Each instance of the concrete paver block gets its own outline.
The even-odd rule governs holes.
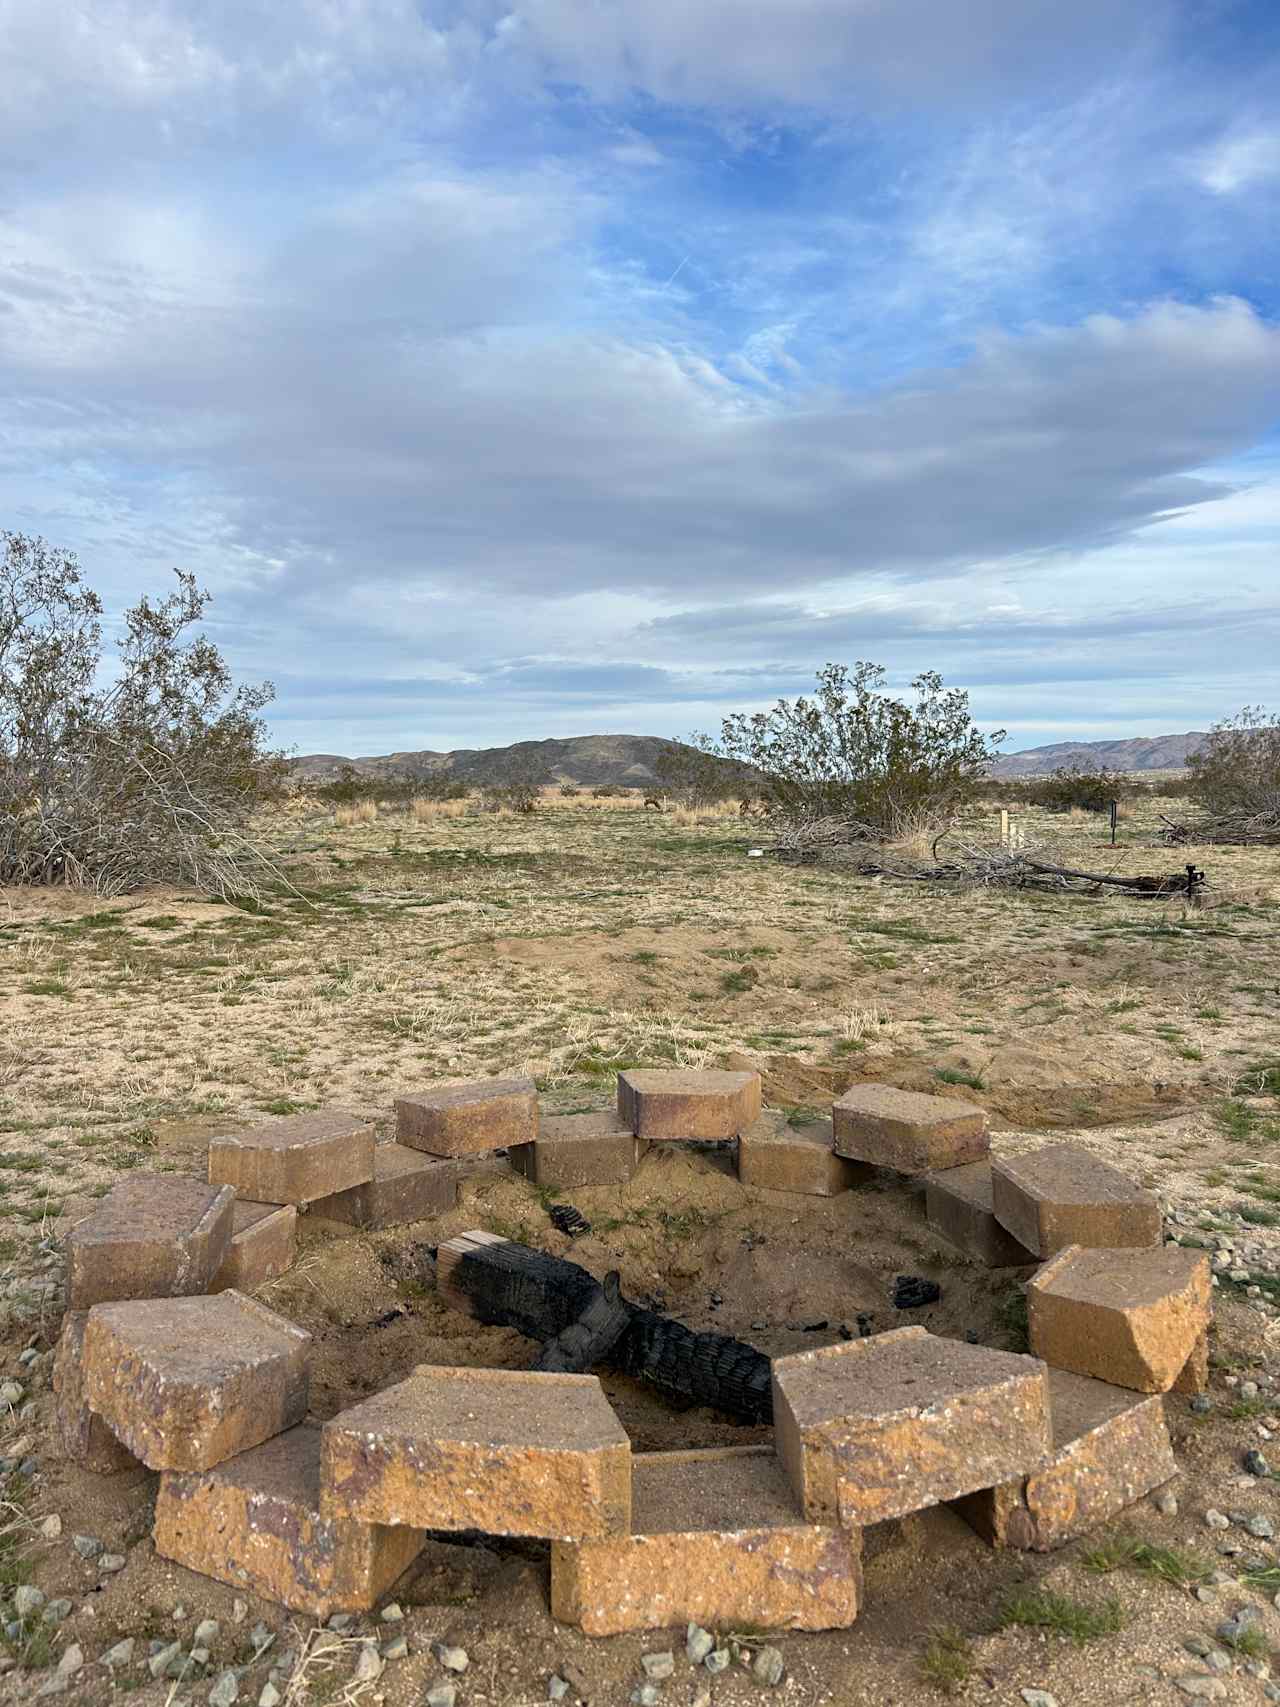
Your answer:
[[[773,1362],[774,1424],[778,1453],[809,1521],[860,1527],[903,1515],[1031,1472],[1051,1448],[1047,1372],[1040,1360],[932,1336],[921,1326],[909,1326],[866,1338],[781,1358]]]
[[[987,1111],[959,1100],[903,1090],[883,1084],[855,1085],[832,1106],[835,1151],[849,1158],[911,1175],[953,1168],[986,1158],[989,1150]]]
[[[238,1195],[251,1201],[282,1204],[306,1204],[370,1180],[373,1166],[374,1125],[357,1114],[335,1109],[302,1114],[267,1125],[212,1137],[209,1147],[208,1168],[210,1181],[234,1185]]]
[[[180,1176],[149,1174],[134,1176],[116,1185],[89,1216],[79,1221],[66,1237],[68,1307],[85,1311],[97,1303],[138,1298],[183,1296],[207,1292],[222,1263],[231,1237],[234,1193],[230,1188]]]
[[[742,1182],[755,1188],[818,1196],[833,1196],[873,1179],[874,1169],[835,1154],[831,1120],[815,1118],[793,1127],[781,1113],[766,1111],[739,1136],[738,1173]]]
[[[425,1220],[447,1212],[456,1206],[459,1176],[457,1166],[451,1161],[431,1157],[399,1144],[378,1144],[374,1150],[372,1180],[312,1204],[312,1214],[353,1226],[373,1230]]]
[[[258,1302],[232,1290],[206,1297],[99,1304],[90,1313],[84,1336],[84,1391],[88,1403],[136,1457],[155,1470],[204,1470],[253,1447],[299,1422],[307,1410],[310,1336]]]
[[[65,1316],[55,1355],[52,1374],[55,1416],[62,1442],[68,1457],[83,1468],[99,1474],[112,1474],[139,1466],[139,1461],[117,1438],[104,1421],[90,1409],[84,1390],[84,1337],[88,1311],[68,1311]]]
[[[1206,1253],[1173,1245],[1143,1249],[1087,1249],[1072,1245],[1058,1252],[1027,1284],[1030,1349],[1051,1365],[1142,1392],[1159,1393],[1171,1389],[1190,1359],[1211,1317],[1211,1269]]]
[[[1087,1377],[1051,1368],[1048,1378],[1053,1435],[1052,1456],[1029,1476],[977,1492],[954,1503],[956,1511],[991,1544],[1040,1551],[1055,1550],[1113,1517],[1176,1475],[1177,1471],[1160,1396],[1145,1396]]]
[[[543,1116],[537,1142],[513,1147],[509,1156],[515,1170],[544,1188],[568,1189],[600,1185],[624,1184],[630,1181],[650,1144],[639,1137],[610,1110],[572,1115]]]
[[[533,1142],[539,1135],[539,1109],[536,1086],[530,1077],[443,1083],[395,1100],[398,1143],[439,1157],[460,1157]]]
[[[324,1518],[320,1510],[321,1429],[304,1423],[207,1471],[163,1473],[156,1503],[154,1538],[156,1551],[164,1558],[321,1620],[336,1611],[364,1611],[386,1592],[420,1552],[426,1537],[419,1531]]]
[[[251,1292],[267,1281],[287,1271],[295,1259],[297,1208],[290,1204],[283,1205],[236,1199],[233,1210],[233,1233],[228,1249],[211,1291],[221,1291],[232,1288],[242,1292]]]
[[[925,1189],[926,1213],[930,1227],[966,1256],[979,1263],[996,1268],[1035,1264],[1037,1257],[1018,1242],[994,1217],[991,1164],[986,1159],[928,1175]]]
[[[748,1129],[761,1113],[762,1090],[759,1072],[747,1071],[662,1069],[628,1069],[618,1075],[617,1104],[619,1120],[639,1136],[651,1140],[727,1140]]]
[[[630,1442],[595,1377],[480,1368],[423,1366],[407,1379],[342,1413],[324,1426],[322,1457],[323,1508],[326,1515],[382,1524],[451,1531],[477,1529],[494,1534],[569,1540],[626,1532],[630,1522]]]
[[[1160,1244],[1162,1229],[1158,1198],[1082,1147],[1056,1143],[1017,1157],[992,1159],[993,1208],[997,1220],[1022,1244],[1044,1259],[1070,1244],[1092,1247],[1142,1247]]]
[[[784,1472],[771,1453],[724,1451],[639,1454],[633,1460],[633,1521],[630,1535],[551,1546],[551,1600],[553,1617],[596,1636],[694,1623],[714,1629],[777,1628],[816,1630],[848,1627],[857,1616],[861,1595],[861,1532],[805,1523]]]

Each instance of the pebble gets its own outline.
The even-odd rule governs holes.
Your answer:
[[[193,1635],[193,1642],[200,1647],[210,1648],[218,1638],[220,1631],[220,1625],[217,1620],[211,1618],[200,1621],[196,1626]]]
[[[1185,1650],[1197,1657],[1203,1658],[1213,1651],[1213,1644],[1204,1636],[1195,1633],[1185,1638],[1182,1645]]]
[[[40,1523],[40,1533],[45,1540],[53,1541],[60,1538],[63,1526],[61,1517],[57,1514],[51,1514]]]
[[[455,1707],[457,1696],[457,1692],[455,1686],[449,1683],[441,1683],[428,1690],[424,1698],[424,1707]]]
[[[72,1602],[68,1599],[60,1598],[47,1602],[42,1613],[42,1621],[48,1624],[57,1625],[70,1616],[73,1609]]]
[[[282,1697],[280,1692],[274,1683],[268,1681],[263,1687],[259,1695],[257,1707],[279,1707]]]
[[[33,1585],[23,1584],[16,1589],[14,1595],[14,1610],[18,1619],[25,1619],[41,1609],[45,1605],[46,1597],[43,1591]]]
[[[122,1640],[109,1649],[101,1657],[104,1664],[111,1668],[128,1665],[132,1662],[136,1642],[132,1636]]]
[[[1244,1526],[1249,1534],[1255,1538],[1267,1540],[1274,1538],[1275,1528],[1273,1521],[1264,1514],[1254,1514],[1247,1519]]]
[[[234,1623],[239,1624],[243,1622],[248,1613],[248,1603],[241,1599],[235,1599],[233,1602],[232,1619]]]
[[[633,1707],[656,1707],[660,1699],[660,1693],[658,1687],[652,1683],[645,1683],[640,1685],[631,1693],[629,1700]]]
[[[561,1701],[569,1692],[570,1686],[568,1682],[557,1674],[553,1674],[548,1681],[548,1699],[553,1702]]]
[[[1058,1707],[1056,1697],[1048,1691],[1033,1687],[1025,1687],[1020,1690],[1021,1697],[1027,1707]]]
[[[124,1569],[127,1562],[125,1555],[114,1553],[103,1553],[97,1562],[100,1573],[114,1573]]]
[[[687,1628],[686,1637],[686,1656],[693,1665],[701,1664],[715,1647],[715,1639],[712,1634],[694,1623],[690,1623]]]
[[[769,1686],[777,1686],[782,1680],[785,1668],[783,1655],[776,1647],[768,1646],[761,1649],[756,1656],[752,1668],[753,1673],[758,1680]]]
[[[648,1653],[641,1656],[641,1664],[647,1678],[651,1680],[663,1680],[674,1676],[675,1665],[674,1652],[668,1651]]]
[[[1257,1399],[1259,1392],[1258,1382],[1251,1380],[1246,1380],[1241,1383],[1239,1390],[1241,1398],[1248,1400]]]
[[[708,1653],[703,1663],[707,1671],[715,1674],[727,1670],[731,1662],[731,1656],[728,1648],[720,1648]]]
[[[1243,1467],[1248,1474],[1258,1477],[1264,1477],[1270,1475],[1270,1468],[1268,1462],[1262,1453],[1255,1448],[1250,1448],[1243,1456],[1242,1461]]]
[[[72,1546],[75,1552],[82,1558],[88,1560],[96,1558],[103,1550],[103,1543],[95,1537],[78,1534],[72,1537]]]
[[[208,1697],[209,1707],[233,1707],[239,1698],[239,1680],[235,1670],[227,1670],[222,1673],[212,1688]]]
[[[254,1658],[259,1658],[272,1646],[275,1640],[275,1634],[261,1621],[251,1629],[250,1638],[255,1651]]]
[[[1178,1502],[1176,1497],[1172,1492],[1164,1491],[1155,1496],[1154,1503],[1158,1512],[1165,1517],[1175,1517],[1178,1513]]]
[[[409,1650],[407,1637],[402,1633],[398,1633],[383,1643],[381,1650],[382,1657],[386,1660],[399,1660],[407,1657]]]
[[[461,1674],[467,1670],[469,1663],[469,1657],[465,1649],[460,1646],[437,1642],[433,1647],[433,1652],[439,1663],[452,1672]]]
[[[371,1641],[366,1641],[360,1646],[353,1674],[353,1680],[356,1684],[373,1682],[381,1675],[385,1662],[375,1643]]]
[[[163,1645],[148,1659],[148,1670],[153,1678],[159,1678],[165,1671],[170,1661],[181,1653],[181,1644],[176,1641]]]
[[[404,1621],[404,1610],[398,1602],[391,1602],[386,1605],[379,1614],[381,1621],[389,1623]]]
[[[58,1663],[57,1670],[58,1674],[67,1677],[73,1676],[82,1669],[84,1662],[84,1656],[81,1648],[78,1644],[72,1643],[65,1650]]]
[[[25,1390],[19,1382],[9,1379],[0,1382],[0,1403],[14,1408],[21,1403],[25,1396]]]
[[[1212,1413],[1212,1400],[1207,1395],[1194,1395],[1189,1402],[1189,1408],[1192,1413],[1199,1415],[1206,1415]]]
[[[1211,1603],[1214,1597],[1211,1589],[1202,1584],[1196,1586],[1192,1591],[1195,1598],[1202,1603]]]
[[[354,1615],[350,1613],[340,1612],[332,1614],[327,1621],[327,1628],[341,1633],[346,1631],[352,1624],[354,1620]]]
[[[1229,1529],[1230,1521],[1226,1515],[1211,1507],[1204,1515],[1204,1523],[1209,1529],[1219,1531]]]

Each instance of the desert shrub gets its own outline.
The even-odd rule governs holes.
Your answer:
[[[654,773],[661,790],[689,810],[695,811],[738,797],[750,791],[751,782],[742,765],[718,752],[709,737],[695,734],[688,742],[670,742],[660,749],[654,763]]]
[[[753,792],[771,815],[791,824],[838,819],[859,835],[880,839],[944,822],[975,796],[1005,732],[984,737],[971,718],[967,693],[945,687],[937,672],[925,672],[912,681],[913,703],[885,693],[886,673],[879,665],[860,661],[851,668],[830,663],[820,672],[813,697],[778,701],[770,711],[725,719],[719,741],[704,744],[701,749],[727,760],[754,779]]]
[[[560,783],[559,793],[562,798],[576,798],[580,795],[581,791],[578,786],[568,781]]]
[[[177,589],[158,602],[145,597],[125,613],[114,659],[104,660],[101,600],[84,582],[75,556],[38,539],[5,532],[0,570],[0,883],[74,883],[115,894],[152,881],[185,882],[223,894],[250,889],[251,848],[243,832],[253,808],[283,790],[284,759],[268,748],[261,712],[274,696],[270,684],[235,687],[219,649],[195,629],[209,602],[191,575],[177,572]]]
[[[541,790],[551,780],[545,769],[531,767],[522,771],[512,771],[505,779],[486,784],[480,791],[480,805],[482,810],[488,812],[508,811],[524,815],[533,813],[538,807],[541,797]]]
[[[1187,793],[1204,809],[1215,814],[1237,813],[1280,814],[1280,714],[1267,714],[1264,707],[1245,707],[1234,717],[1215,724],[1202,748],[1189,756]]]
[[[1130,788],[1123,774],[1103,767],[1077,763],[1060,766],[1047,776],[1027,780],[1022,798],[1028,802],[1055,812],[1064,812],[1074,808],[1089,812],[1105,812],[1112,801],[1122,799],[1129,794]]]
[[[346,828],[377,822],[379,809],[377,801],[372,799],[362,799],[350,803],[337,805],[334,812],[335,827]]]

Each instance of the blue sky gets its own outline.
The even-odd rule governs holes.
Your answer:
[[[1280,703],[1280,7],[1222,0],[519,0],[96,0],[92,5],[0,0],[7,101],[0,115],[0,524],[72,547],[115,611],[183,565],[214,591],[212,630],[239,672],[276,681],[275,735],[300,751],[368,753],[606,731],[683,733],[805,689],[826,660],[883,662],[897,684],[930,667],[968,689],[983,725],[1009,727],[1012,746],[1200,728],[1250,702]]]

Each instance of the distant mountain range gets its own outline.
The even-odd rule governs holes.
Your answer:
[[[524,742],[505,747],[440,752],[424,750],[353,759],[331,754],[307,754],[291,760],[293,777],[301,784],[334,782],[346,767],[372,779],[405,779],[444,776],[473,785],[496,784],[534,773],[586,787],[605,785],[646,788],[656,781],[654,766],[658,753],[669,743],[661,737],[629,735],[595,735]],[[991,768],[995,777],[1013,778],[1047,773],[1063,765],[1084,764],[1122,771],[1176,770],[1206,738],[1204,732],[1125,740],[1057,743],[1003,756]]]
[[[1003,756],[992,765],[992,774],[999,778],[1013,778],[1046,774],[1062,766],[1082,765],[1122,772],[1156,771],[1182,768],[1191,753],[1197,750],[1207,738],[1206,731],[1125,740],[1055,743]]]

